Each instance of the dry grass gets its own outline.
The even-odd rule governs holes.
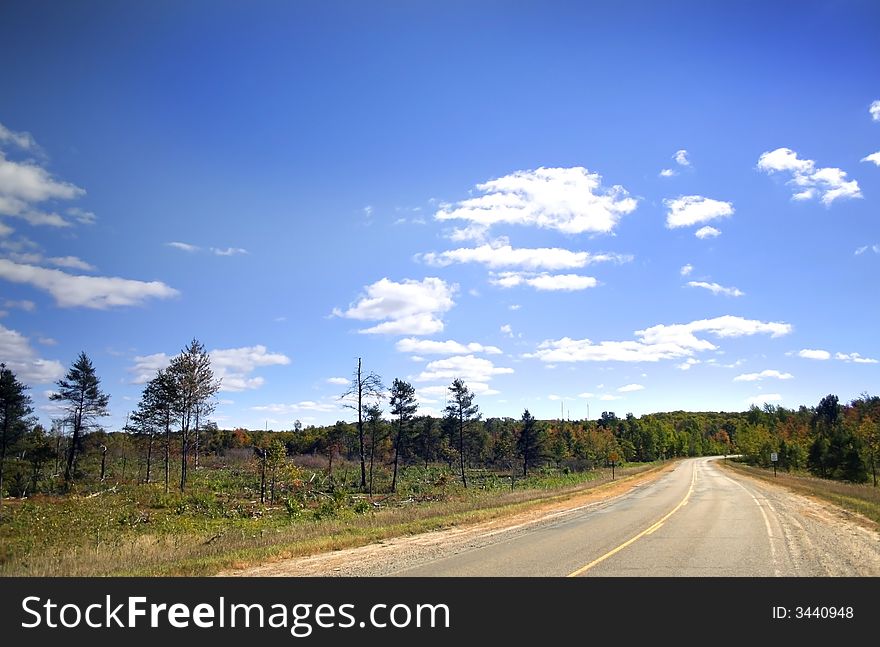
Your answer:
[[[272,525],[232,524],[176,534],[140,534],[102,542],[98,536],[90,545],[62,545],[34,554],[6,561],[0,568],[0,574],[11,576],[201,576],[271,560],[359,546],[389,538],[489,520],[550,502],[559,501],[611,483],[610,471],[602,470],[591,481],[554,490],[535,489],[500,492],[472,493],[458,499],[405,504],[380,509],[361,515],[348,514],[319,520],[301,519]],[[617,470],[617,482],[639,474],[664,468],[656,464],[629,467]]]

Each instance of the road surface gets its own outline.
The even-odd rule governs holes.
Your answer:
[[[835,507],[723,468],[714,458],[697,458],[681,461],[673,470],[613,498],[504,529],[463,535],[433,533],[315,557],[264,565],[241,575],[269,575],[506,576],[880,576],[880,536]]]

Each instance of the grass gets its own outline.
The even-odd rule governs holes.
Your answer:
[[[309,488],[320,475],[315,472],[307,482],[302,469],[276,505],[261,504],[248,473],[228,468],[198,470],[190,492],[165,494],[162,485],[124,485],[87,495],[47,496],[5,502],[0,523],[0,576],[185,576],[210,575],[228,569],[282,558],[362,545],[384,539],[492,519],[598,487],[611,481],[610,469],[566,473],[548,469],[517,481],[513,490],[506,475],[476,470],[468,477],[472,486],[465,490],[445,467],[407,468],[400,495],[375,497],[378,507],[366,497],[340,488],[326,490]],[[618,467],[617,476],[622,478],[657,468],[656,464]]]
[[[778,471],[775,478],[771,469],[750,466],[737,462],[727,462],[727,466],[738,471],[788,488],[796,492],[817,497],[859,514],[872,521],[875,529],[880,527],[880,488],[867,485],[823,479],[804,473],[793,473]]]

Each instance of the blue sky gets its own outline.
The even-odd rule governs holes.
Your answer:
[[[352,418],[337,400],[359,357],[389,384],[395,376],[414,382],[425,413],[443,409],[445,387],[457,375],[473,386],[485,416],[519,416],[526,406],[538,417],[675,410],[745,410],[752,402],[797,407],[834,392],[846,401],[880,386],[877,283],[880,266],[880,6],[873,2],[444,2],[224,2],[56,3],[11,1],[0,9],[0,356],[29,386],[44,423],[57,413],[46,394],[81,349],[90,355],[111,397],[111,429],[136,405],[143,382],[195,336],[211,351],[223,385],[215,420],[222,426],[291,428],[294,419],[317,424]]]

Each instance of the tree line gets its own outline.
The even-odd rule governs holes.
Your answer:
[[[81,353],[51,395],[64,412],[49,432],[35,422],[28,390],[5,365],[0,365],[0,410],[2,429],[0,448],[0,505],[7,490],[19,495],[41,491],[64,491],[87,473],[79,465],[80,456],[90,456],[90,477],[105,481],[107,452],[120,461],[123,480],[129,464],[139,483],[155,482],[157,462],[161,464],[165,493],[170,490],[173,464],[179,490],[186,490],[190,468],[199,469],[201,457],[241,450],[251,452],[260,473],[260,498],[274,500],[277,473],[289,456],[306,455],[324,456],[329,483],[334,484],[334,461],[355,462],[358,475],[354,487],[373,496],[377,471],[390,476],[389,492],[397,491],[400,470],[413,465],[446,464],[465,488],[476,469],[526,476],[533,470],[548,466],[561,470],[580,471],[622,462],[647,462],[677,457],[742,453],[748,462],[767,466],[774,451],[782,469],[808,469],[822,477],[864,482],[871,473],[876,486],[876,459],[880,444],[880,398],[865,395],[845,406],[830,394],[815,407],[795,411],[769,405],[744,412],[669,412],[619,418],[614,412],[603,412],[598,420],[538,420],[526,409],[519,418],[482,416],[474,394],[462,379],[454,379],[447,389],[447,403],[441,417],[419,415],[415,387],[399,377],[387,388],[379,375],[365,370],[360,357],[340,402],[353,411],[353,421],[341,420],[332,425],[303,427],[297,420],[287,431],[223,430],[210,420],[219,386],[204,346],[194,339],[145,384],[138,405],[121,431],[109,433],[100,428],[100,419],[108,415],[109,399],[87,354]],[[3,483],[9,462],[13,463],[15,484]]]

